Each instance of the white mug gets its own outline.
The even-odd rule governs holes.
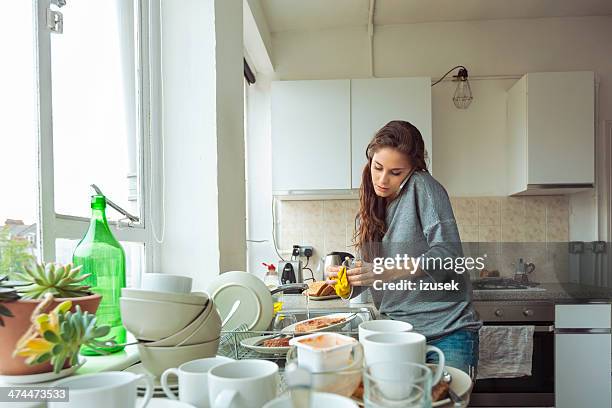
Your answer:
[[[413,330],[413,326],[409,323],[397,320],[368,320],[370,321],[365,321],[359,324],[359,341],[362,342],[364,338],[368,335],[377,333],[398,332],[409,332]]]
[[[192,288],[192,278],[190,277],[177,275],[157,273],[146,273],[142,275],[141,289],[162,292],[189,294]]]
[[[174,400],[178,400],[194,406],[198,408],[209,408],[208,379],[208,372],[215,366],[235,360],[221,356],[214,357],[199,359],[187,362],[181,365],[177,368],[171,368],[164,371],[161,377],[161,385],[167,397]],[[179,388],[179,394],[178,398],[168,386],[168,377],[175,374],[178,378]]]
[[[208,381],[210,404],[211,408],[260,408],[276,397],[278,389],[278,365],[269,360],[240,360],[222,364],[210,369],[208,377]]]
[[[425,364],[426,356],[427,352],[433,351],[437,353],[439,357],[439,362],[431,384],[436,385],[439,381],[443,373],[445,364],[445,357],[443,352],[438,347],[427,345],[425,336],[419,333],[413,332],[397,332],[395,333],[376,333],[365,336],[362,342],[364,350],[366,365],[382,362],[409,362]]]
[[[145,408],[152,397],[153,387],[153,379],[147,375],[116,371],[74,376],[57,381],[52,386],[59,387],[68,387],[69,402],[48,402],[48,408],[105,408],[109,407],[118,408],[135,408],[137,392],[137,382],[146,380],[146,390],[145,395],[138,408]]]

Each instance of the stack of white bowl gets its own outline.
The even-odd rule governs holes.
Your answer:
[[[190,278],[173,275],[144,274],[142,289],[122,289],[122,296],[120,302],[123,325],[140,341],[138,348],[144,368],[156,377],[161,375],[167,368],[176,367],[188,361],[196,359],[216,356],[219,344],[221,320],[212,300],[204,293],[190,293],[191,287]],[[173,278],[189,279],[189,285],[175,285],[171,284]],[[157,284],[150,284],[153,280]]]

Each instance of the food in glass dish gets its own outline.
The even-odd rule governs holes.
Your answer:
[[[295,333],[304,333],[322,329],[326,327],[340,323],[347,319],[344,317],[319,317],[321,318],[312,319],[298,324],[295,328]]]
[[[280,338],[276,338],[270,339],[265,340],[262,344],[263,347],[289,347],[289,343],[290,339],[289,337],[284,337]]]

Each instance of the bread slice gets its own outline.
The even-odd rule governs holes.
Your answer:
[[[326,286],[328,286],[325,281],[317,281],[309,284],[309,288],[306,292],[307,295],[312,296],[320,296],[320,294]]]
[[[333,286],[327,285],[323,288],[323,289],[318,296],[329,296],[335,294],[335,290]]]

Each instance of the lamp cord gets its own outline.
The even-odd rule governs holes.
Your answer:
[[[467,70],[468,69],[461,65],[459,65],[454,67],[447,72],[438,80],[431,85],[432,88],[434,86],[443,80],[446,76],[454,70],[458,68],[462,68]]]

